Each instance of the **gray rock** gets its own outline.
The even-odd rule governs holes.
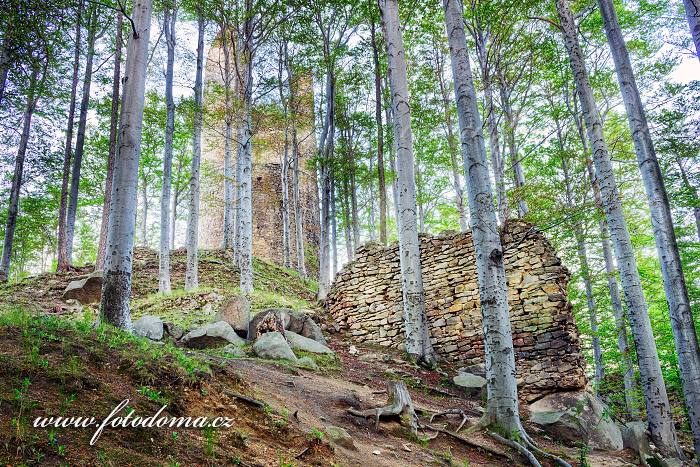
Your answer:
[[[225,346],[224,346],[222,350],[224,352],[228,355],[226,356],[235,357],[244,357],[247,355],[246,354],[242,347],[239,346],[234,344],[229,344]]]
[[[250,319],[250,303],[246,297],[241,295],[233,297],[224,302],[220,310],[215,316],[214,321],[227,321],[235,331],[246,333],[247,332]]]
[[[260,336],[253,345],[253,350],[258,357],[268,359],[284,359],[292,361],[297,361],[297,358],[291,348],[282,334],[278,332],[269,332]]]
[[[618,451],[623,449],[623,441],[620,428],[605,414],[606,408],[594,395],[586,391],[571,391],[551,394],[529,405],[530,421],[538,425],[552,435],[564,441],[577,442],[583,442],[599,449],[611,451]]]
[[[63,299],[65,300],[74,299],[85,305],[99,302],[101,298],[102,280],[102,271],[97,271],[79,280],[75,280],[69,283],[63,293]]]
[[[291,348],[313,353],[326,354],[335,354],[332,350],[326,346],[314,340],[300,335],[290,331],[285,331],[284,335],[288,342]]]
[[[480,376],[470,373],[460,372],[453,377],[453,383],[466,391],[470,396],[477,397],[481,397],[485,394],[486,388],[486,379]]]
[[[165,322],[164,325],[164,331],[166,335],[178,341],[184,334],[183,329],[177,325],[173,323]]]
[[[271,308],[260,311],[252,318],[248,326],[248,339],[253,340],[257,334],[257,330],[259,323],[263,321],[268,314],[273,313],[281,320],[283,330],[287,330],[303,336],[321,343],[325,345],[326,341],[318,324],[313,320],[309,314],[291,309],[285,308]]]
[[[297,366],[303,368],[315,371],[318,371],[319,369],[318,365],[316,363],[311,357],[306,356],[304,357],[298,358],[297,362]]]
[[[461,368],[457,371],[460,373],[468,373],[479,376],[484,377],[486,376],[485,363],[478,363],[476,364],[470,365],[466,367]]]
[[[326,427],[325,431],[331,444],[343,447],[352,450],[356,450],[352,436],[347,432],[344,428],[335,426]]]
[[[221,347],[228,344],[233,344],[239,346],[245,345],[245,341],[239,337],[230,325],[224,321],[207,324],[202,327],[189,332],[180,341],[187,347],[200,349],[207,348],[214,348]]]
[[[655,457],[651,448],[647,434],[647,427],[646,422],[636,421],[626,423],[621,429],[623,444],[624,449],[630,449],[636,453],[639,458],[642,465],[649,466],[647,459]]]
[[[162,339],[164,334],[164,323],[160,317],[147,315],[142,317],[133,323],[134,333],[136,335],[158,341]]]

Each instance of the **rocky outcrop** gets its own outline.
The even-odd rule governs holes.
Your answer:
[[[525,401],[532,401],[555,391],[580,389],[586,386],[583,357],[571,307],[566,294],[569,274],[545,237],[530,225],[521,221],[510,221],[502,234],[510,310],[520,395]],[[476,268],[471,232],[438,235],[421,235],[421,254],[426,301],[426,312],[435,349],[444,359],[465,365],[483,363],[484,349]],[[402,297],[397,244],[385,248],[377,243],[365,245],[357,250],[355,259],[339,272],[327,298],[327,308],[342,331],[357,341],[397,348],[403,346]]]
[[[253,345],[253,350],[258,357],[266,359],[271,359],[276,360],[281,359],[293,361],[297,361],[297,358],[283,335],[278,332],[268,332],[260,336]]]
[[[72,281],[71,281],[63,292],[63,299],[65,300],[74,299],[85,305],[99,302],[101,298],[102,280],[102,271],[97,271],[81,279]]]
[[[529,406],[530,420],[558,439],[569,442],[580,442],[598,449],[616,451],[623,449],[623,441],[621,430],[609,416],[604,405],[592,394],[586,391],[572,391],[548,395]]]
[[[229,344],[233,344],[239,346],[245,345],[245,341],[239,337],[230,325],[224,321],[208,324],[200,328],[191,331],[182,337],[181,341],[185,346],[198,349],[222,347]]]
[[[233,329],[240,333],[247,333],[249,321],[250,321],[250,310],[251,306],[249,300],[244,296],[234,296],[236,297],[229,298],[222,306],[220,310],[215,317],[213,321],[224,321],[230,324]]]
[[[161,318],[147,315],[140,318],[133,323],[134,333],[139,336],[148,338],[157,341],[162,339],[164,334],[164,324]]]

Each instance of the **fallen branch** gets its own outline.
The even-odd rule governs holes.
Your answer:
[[[232,391],[226,390],[224,392],[225,395],[242,401],[248,404],[260,408],[262,408],[266,405],[262,402],[247,396]]]
[[[423,429],[427,428],[436,432],[445,434],[454,438],[471,447],[485,451],[493,455],[498,457],[502,457],[507,459],[512,460],[510,456],[507,453],[485,445],[479,444],[464,437],[460,435],[455,432],[442,428],[434,426],[427,424],[421,424],[421,428]]]

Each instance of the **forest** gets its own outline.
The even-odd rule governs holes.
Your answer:
[[[532,233],[545,237],[568,271],[565,294],[585,362],[586,389],[605,404],[604,415],[622,424],[641,421],[653,454],[638,454],[639,465],[700,465],[700,79],[700,0],[313,0],[1,0],[0,19],[0,226],[3,240],[0,262],[0,328],[20,327],[24,341],[38,333],[94,333],[139,348],[131,336],[146,306],[159,307],[188,333],[191,324],[175,303],[209,293],[240,297],[249,309],[244,328],[254,352],[264,333],[290,333],[293,318],[256,321],[251,311],[310,307],[326,334],[334,328],[324,307],[333,307],[342,272],[359,268],[368,249],[397,245],[401,356],[427,385],[431,375],[454,373],[436,345],[427,284],[434,273],[422,271],[424,240],[470,232],[483,338],[484,410],[472,425],[512,458],[481,462],[465,454],[466,464],[590,465],[585,439],[572,455],[541,439],[524,414],[519,348],[508,256]],[[1,410],[0,438],[6,442],[0,461],[76,465],[89,458],[66,458],[53,446],[38,448],[20,434],[21,419]],[[58,287],[99,272],[98,298],[59,319],[73,324],[35,321],[74,305],[41,288],[57,279]],[[30,411],[21,404],[37,368],[30,345],[21,344],[32,370],[10,366],[7,351],[0,344],[0,365],[17,380],[0,387],[0,403]],[[390,413],[408,419],[413,436],[434,424],[421,421],[404,384],[387,386]],[[331,457],[322,432],[296,460],[315,452],[311,465],[329,465]],[[334,339],[328,344],[343,366],[359,342]],[[234,465],[213,447],[210,459],[184,458],[184,465]],[[249,454],[243,465],[293,465]],[[525,238],[507,244],[504,232],[527,225]],[[378,429],[381,411],[347,409],[356,416],[375,418]],[[19,439],[29,447],[21,452],[6,447]],[[466,443],[461,423],[451,442]],[[17,297],[34,287],[26,303]],[[176,338],[172,353],[186,345]]]

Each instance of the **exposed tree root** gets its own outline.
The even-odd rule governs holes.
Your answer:
[[[485,451],[495,456],[513,460],[506,452],[495,449],[486,445],[476,443],[452,431],[427,424],[420,424],[420,429],[425,429],[432,430],[438,433],[442,433],[454,438],[455,439],[470,447]]]
[[[456,430],[453,431],[458,434],[459,432],[466,422],[468,418],[465,412],[461,409],[454,408],[456,409],[449,409],[445,411],[436,413],[432,415],[430,419],[431,424],[437,416],[438,417],[445,415],[459,415],[462,417],[462,421]]]
[[[506,445],[516,450],[523,456],[528,459],[528,460],[533,467],[541,467],[541,465],[534,455],[524,446],[512,440],[503,437],[493,432],[487,432],[490,436],[501,443]]]
[[[386,406],[365,410],[357,410],[349,407],[348,412],[356,416],[367,418],[374,416],[376,420],[375,426],[378,431],[380,417],[400,416],[403,422],[409,426],[413,434],[417,436],[419,423],[412,400],[404,382],[402,381],[387,381],[388,402]]]

